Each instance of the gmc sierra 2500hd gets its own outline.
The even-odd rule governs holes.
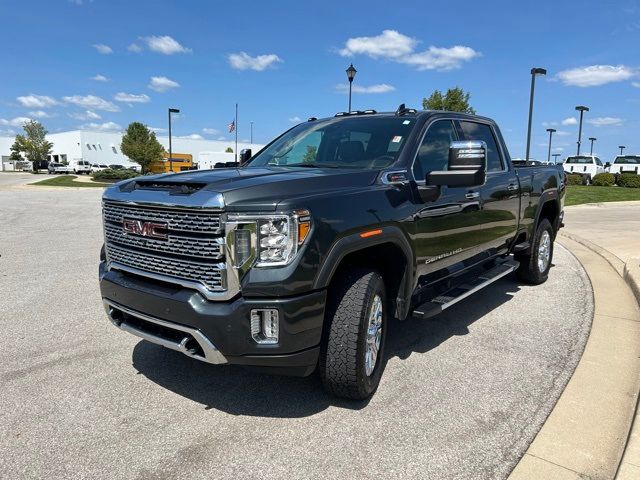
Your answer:
[[[120,329],[207,363],[248,365],[283,374],[308,375],[317,369],[326,388],[338,396],[360,399],[370,396],[377,388],[385,363],[385,338],[390,319],[429,318],[516,269],[519,279],[536,285],[545,281],[552,263],[553,241],[562,224],[565,175],[553,166],[513,167],[499,127],[489,118],[449,112],[419,111],[402,106],[394,113],[378,113],[372,110],[344,113],[325,119],[311,118],[287,131],[254,155],[244,150],[240,167],[140,177],[108,187],[103,196],[104,245],[99,270],[101,294],[110,320]]]

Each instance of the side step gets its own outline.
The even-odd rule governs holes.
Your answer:
[[[529,247],[530,249],[530,243],[528,242],[523,242],[518,244],[513,247],[513,252],[519,252],[527,250]]]
[[[412,312],[412,317],[420,319],[424,319],[432,317],[469,296],[512,272],[518,268],[519,262],[512,260],[508,260],[480,274],[472,280],[466,282],[450,289],[442,294],[423,304],[417,308]]]

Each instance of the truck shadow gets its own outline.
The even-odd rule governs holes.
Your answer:
[[[363,409],[369,401],[349,401],[336,398],[325,392],[317,374],[302,378],[269,375],[236,366],[214,366],[191,359],[181,354],[141,340],[135,347],[132,356],[133,367],[141,374],[157,384],[181,396],[204,405],[206,409],[215,409],[234,415],[286,418],[298,418],[313,415],[331,406],[355,410]],[[431,320],[408,320],[404,322],[391,322],[388,332],[385,362],[395,357],[402,359],[408,358],[412,353],[426,353],[451,338],[469,333],[468,327],[483,316],[509,301],[520,288],[514,277],[510,276],[486,288],[482,293],[473,295]]]

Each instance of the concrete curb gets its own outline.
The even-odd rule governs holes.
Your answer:
[[[580,362],[556,405],[527,451],[511,474],[510,479],[538,479],[543,478],[566,479],[612,479],[618,471],[628,440],[640,387],[640,312],[634,290],[623,280],[624,264],[619,258],[589,241],[563,232],[559,239],[578,259],[590,278],[594,290],[595,307],[592,328]],[[623,463],[635,469],[635,463]]]
[[[640,306],[640,258],[633,258],[625,264],[623,273],[623,277],[627,283],[634,293],[636,297],[638,303]]]

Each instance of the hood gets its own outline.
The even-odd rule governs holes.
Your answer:
[[[279,203],[299,197],[305,197],[347,190],[359,190],[374,183],[380,170],[369,170],[270,167],[264,168],[218,169],[139,177],[130,181],[118,184],[106,190],[103,199],[109,200],[146,202],[195,207],[208,207],[223,206],[229,210],[249,210],[268,211],[275,210]]]

